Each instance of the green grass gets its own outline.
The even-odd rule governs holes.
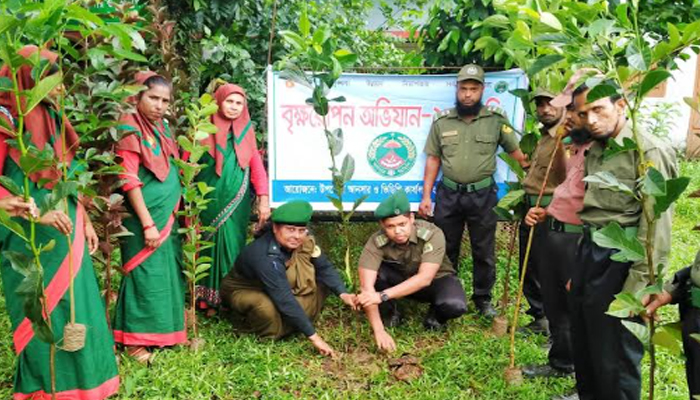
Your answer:
[[[197,354],[183,347],[159,351],[152,367],[142,366],[122,355],[120,368],[122,383],[119,399],[372,399],[512,399],[543,400],[573,390],[574,379],[547,379],[527,381],[520,387],[509,387],[503,381],[503,371],[508,362],[508,338],[494,338],[489,332],[489,324],[470,313],[452,323],[446,333],[425,333],[421,325],[425,305],[406,303],[406,323],[391,331],[399,346],[395,357],[405,353],[419,358],[423,373],[420,378],[407,382],[395,380],[388,365],[389,357],[376,353],[370,329],[365,320],[342,308],[338,300],[331,298],[317,324],[318,331],[342,356],[338,362],[318,356],[308,341],[298,335],[276,343],[234,333],[228,321],[216,319],[202,320],[202,333],[207,345]],[[700,234],[690,231],[700,220],[700,201],[684,198],[677,204],[673,228],[673,247],[670,270],[674,271],[691,263],[700,244]],[[656,396],[660,399],[679,400],[688,398],[682,360],[660,350]],[[10,326],[4,310],[4,299],[0,302],[0,399],[11,398],[14,361]],[[546,353],[541,348],[544,338],[517,336],[517,365],[546,362]],[[320,243],[334,260],[340,260],[342,252],[335,229],[331,223],[314,227]],[[499,277],[494,296],[500,296],[504,276],[506,237],[499,237]],[[700,163],[682,163],[682,174],[693,177],[691,189],[700,188]],[[359,253],[364,238],[376,228],[373,224],[358,224],[353,231],[357,245],[353,253]],[[466,256],[460,274],[467,288],[471,288],[470,261]],[[677,319],[675,307],[669,307],[662,313],[665,320]],[[516,267],[511,272],[511,287],[515,286]],[[527,316],[520,323],[527,323]]]

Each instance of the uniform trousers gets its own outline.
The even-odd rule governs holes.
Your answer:
[[[700,395],[700,343],[689,335],[694,334],[700,334],[700,309],[690,304],[690,300],[687,298],[679,302],[679,308],[682,325],[682,340],[686,359],[685,366],[690,399],[694,396]]]
[[[569,372],[574,370],[573,352],[571,336],[571,326],[569,304],[569,294],[566,290],[566,284],[571,278],[571,274],[576,258],[576,253],[581,233],[570,233],[552,230],[546,225],[538,224],[543,233],[540,244],[535,255],[540,272],[539,276],[545,315],[549,322],[550,337],[552,345],[548,355],[549,365],[557,369]]]
[[[640,364],[644,351],[642,343],[622,324],[622,320],[605,314],[615,295],[621,291],[632,264],[613,261],[609,258],[615,250],[600,247],[593,242],[589,232],[585,232],[578,248],[577,258],[572,275],[572,287],[570,300],[576,383],[580,400],[639,400],[641,392],[641,375]]]
[[[547,233],[547,227],[539,224],[534,227],[535,231],[533,238],[530,257],[523,287],[523,293],[530,307],[526,313],[536,319],[544,318],[545,314],[543,303],[543,293],[541,293],[541,284],[539,275],[541,268],[539,264],[541,259],[546,261],[546,257],[542,259],[536,255],[542,246],[542,242]],[[519,229],[519,272],[521,277],[530,229],[531,228],[522,222]]]
[[[467,311],[466,296],[461,283],[455,274],[451,274],[433,280],[429,286],[406,297],[424,303],[429,303],[434,312],[437,319],[440,323],[445,323],[447,320],[456,318],[462,315]],[[399,272],[390,265],[386,263],[382,263],[380,267],[375,285],[375,290],[380,292],[403,282],[409,278]],[[380,305],[380,309],[383,315],[396,305],[395,300],[391,300]]]
[[[453,190],[440,183],[437,190],[435,201],[434,221],[437,226],[443,230],[446,240],[446,253],[456,270],[459,268],[459,257],[465,222],[468,229],[472,249],[473,267],[473,299],[477,302],[491,301],[491,291],[496,281],[495,258],[495,236],[497,224],[497,217],[493,210],[497,203],[497,189],[496,185],[470,192]]]

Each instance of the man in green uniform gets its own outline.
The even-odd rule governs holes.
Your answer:
[[[637,198],[590,179],[598,173],[615,175],[617,180],[633,190],[637,190],[639,156],[635,150],[606,154],[613,141],[621,146],[624,139],[633,139],[631,122],[627,121],[625,103],[618,95],[589,102],[587,96],[590,90],[584,85],[575,90],[574,99],[576,113],[595,141],[587,151],[585,163],[586,187],[580,218],[584,225],[584,234],[579,246],[571,280],[571,319],[578,393],[581,399],[639,399],[641,390],[640,364],[643,354],[643,345],[622,323],[621,319],[609,316],[606,312],[615,295],[623,291],[634,293],[648,285],[646,258],[636,263],[615,261],[610,258],[618,251],[597,245],[592,238],[593,233],[611,223],[618,223],[628,235],[635,235],[645,244],[650,223],[643,216],[641,205]],[[651,163],[666,179],[678,176],[675,153],[669,144],[641,131],[638,136],[646,161]],[[666,264],[670,241],[672,210],[668,210],[653,224],[654,255],[655,264]]]
[[[415,220],[405,192],[401,190],[384,200],[375,211],[375,215],[380,221],[381,230],[372,235],[366,243],[359,261],[359,272],[361,291],[357,298],[357,304],[364,308],[373,331],[378,348],[383,351],[392,351],[396,348],[393,339],[385,330],[385,325],[394,326],[401,322],[395,299],[406,297],[422,302],[430,303],[430,308],[424,320],[424,327],[429,330],[442,329],[448,320],[459,317],[466,312],[466,295],[449,259],[445,254],[445,238],[443,232],[434,224],[421,220]]]
[[[312,322],[319,315],[329,289],[351,308],[355,308],[355,296],[348,292],[337,272],[308,233],[307,225],[312,215],[311,205],[304,201],[291,201],[275,209],[271,216],[272,230],[267,232],[244,248],[232,269],[222,282],[221,287],[222,302],[242,318],[247,329],[263,337],[278,339],[297,331],[302,332],[322,355],[335,357],[334,351],[315,330]]]
[[[540,203],[540,207],[547,207],[551,202],[554,191],[564,180],[566,176],[566,161],[565,152],[561,143],[557,144],[556,136],[563,127],[564,117],[564,108],[551,105],[550,101],[556,96],[541,87],[533,92],[532,98],[536,106],[536,116],[541,125],[541,136],[533,153],[529,169],[522,183],[522,187],[526,194],[525,199],[527,208],[535,206],[550,162],[554,158]],[[527,312],[534,320],[522,329],[536,334],[546,334],[550,331],[543,304],[543,297],[539,275],[548,272],[542,268],[544,263],[538,257],[538,249],[546,235],[546,228],[539,226],[530,227],[525,223],[521,223],[519,232],[520,260],[520,271],[522,271],[530,229],[535,229],[529,261],[523,289],[523,293],[530,307]]]
[[[473,259],[473,300],[479,312],[484,316],[491,317],[497,315],[491,303],[491,291],[496,279],[495,264],[495,237],[497,218],[492,208],[497,204],[497,187],[492,176],[496,169],[496,152],[499,145],[512,157],[522,165],[527,166],[526,158],[519,149],[518,140],[502,110],[481,105],[484,88],[484,70],[476,65],[466,65],[460,71],[457,78],[457,84],[455,108],[445,110],[435,117],[424,150],[427,156],[424,176],[422,200],[418,211],[424,218],[431,214],[432,204],[431,195],[439,171],[442,170],[442,180],[437,189],[434,215],[436,225],[442,229],[447,240],[446,253],[454,266],[458,267],[461,241],[465,223],[468,227]]]

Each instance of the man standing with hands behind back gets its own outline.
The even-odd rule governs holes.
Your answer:
[[[459,253],[465,222],[468,226],[473,258],[473,301],[480,315],[492,318],[497,314],[491,302],[491,291],[496,279],[495,264],[495,237],[497,218],[492,208],[497,204],[497,187],[492,176],[496,169],[496,153],[499,145],[524,167],[528,166],[526,158],[519,148],[518,139],[502,111],[496,108],[483,106],[482,101],[484,90],[484,71],[480,66],[471,64],[463,67],[458,74],[455,107],[443,111],[435,117],[424,150],[427,156],[423,185],[423,194],[418,213],[424,217],[430,216],[432,207],[431,195],[439,170],[443,173],[442,180],[437,189],[434,217],[436,225],[444,232],[446,239],[446,253],[456,269],[459,265]]]

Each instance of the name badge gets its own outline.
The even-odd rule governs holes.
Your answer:
[[[449,137],[456,136],[458,135],[458,131],[455,130],[451,131],[443,132],[441,136],[444,138]]]

